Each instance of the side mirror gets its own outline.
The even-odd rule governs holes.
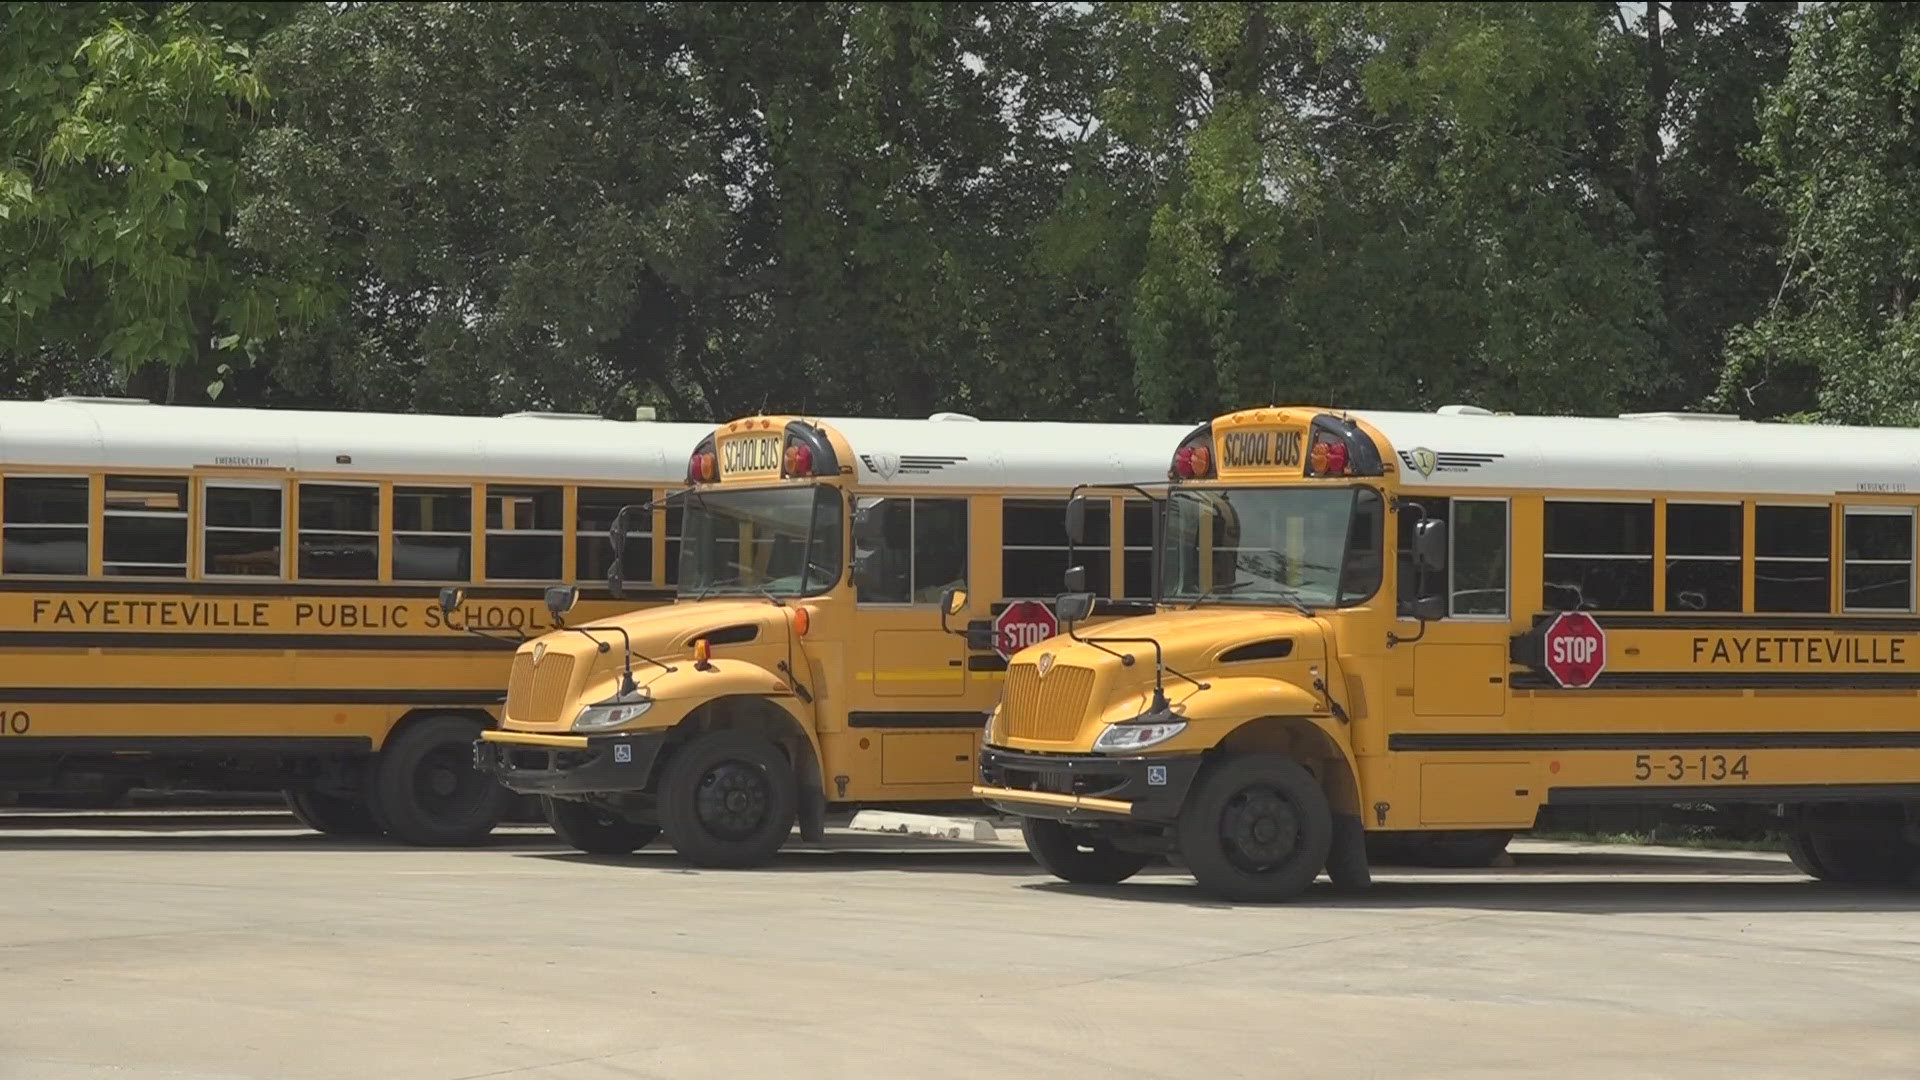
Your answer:
[[[1086,572],[1084,566],[1072,566],[1063,573],[1063,588],[1068,593],[1078,593],[1089,592],[1086,583]]]
[[[577,603],[579,596],[579,589],[575,585],[547,587],[544,595],[545,603],[555,625],[563,625],[565,617]]]
[[[1419,569],[1431,572],[1442,572],[1447,565],[1448,545],[1445,523],[1431,519],[1425,519],[1415,524],[1413,545],[1415,561]]]
[[[1422,595],[1413,602],[1412,611],[1415,618],[1423,622],[1437,621],[1444,618],[1447,614],[1446,598],[1438,595]]]
[[[884,524],[879,504],[869,504],[857,507],[852,516],[852,530],[856,541],[865,546],[877,546],[884,538]]]
[[[608,539],[617,560],[624,553],[628,537],[627,524],[627,517],[628,507],[623,507],[616,514],[608,529]]]
[[[1085,543],[1085,533],[1087,509],[1087,497],[1075,495],[1068,500],[1065,511],[1065,532],[1070,544],[1080,545]]]
[[[1092,592],[1079,591],[1063,593],[1056,598],[1054,605],[1055,616],[1063,624],[1075,623],[1083,620],[1091,614],[1096,599]]]
[[[450,616],[457,612],[462,606],[464,602],[464,589],[454,586],[442,587],[439,593],[439,607],[443,614]]]
[[[968,595],[965,589],[955,586],[950,586],[943,591],[940,598],[940,622],[942,630],[948,633],[964,633],[964,631],[954,631],[948,624],[948,618],[959,615],[968,606]]]

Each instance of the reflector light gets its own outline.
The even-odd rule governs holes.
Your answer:
[[[810,628],[810,613],[807,608],[801,607],[795,609],[793,613],[792,624],[796,636],[804,637]]]

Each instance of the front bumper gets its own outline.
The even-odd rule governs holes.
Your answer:
[[[650,788],[658,759],[668,737],[666,730],[589,736],[488,730],[474,746],[475,769],[494,778],[515,793],[544,795],[603,794],[640,792]]]
[[[1124,757],[1103,755],[1029,753],[988,746],[981,750],[981,781],[972,792],[1005,813],[1062,820],[1126,819],[1164,823],[1173,822],[1204,760],[1199,753]]]

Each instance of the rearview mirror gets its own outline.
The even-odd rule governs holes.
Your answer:
[[[1446,598],[1438,595],[1422,595],[1414,601],[1412,609],[1415,618],[1423,622],[1437,621],[1444,618],[1447,613]]]
[[[1072,566],[1063,573],[1063,582],[1064,590],[1068,593],[1075,593],[1088,592],[1086,581],[1086,572],[1084,566]]]
[[[955,631],[948,626],[948,619],[953,616],[958,616],[968,606],[968,595],[965,589],[957,586],[950,586],[943,591],[940,598],[940,622],[942,630],[949,633],[964,633],[964,631]]]
[[[1095,602],[1095,596],[1092,592],[1081,591],[1064,593],[1057,597],[1054,604],[1054,612],[1057,619],[1065,625],[1085,620],[1091,613]]]
[[[624,598],[624,584],[622,560],[616,557],[611,564],[608,571],[606,582],[610,595],[616,599]]]
[[[546,606],[549,611],[555,625],[562,625],[565,617],[577,603],[579,595],[578,586],[566,585],[549,587],[545,591],[544,597]]]
[[[1087,507],[1086,497],[1075,495],[1068,500],[1065,511],[1065,532],[1070,544],[1080,545],[1085,543],[1085,534]]]
[[[608,529],[608,540],[613,549],[616,559],[624,554],[628,536],[626,520],[628,508],[623,507],[615,516]]]
[[[442,587],[439,593],[439,605],[443,614],[451,615],[458,611],[464,602],[464,589],[454,586]]]
[[[1447,562],[1448,544],[1445,522],[1426,518],[1416,524],[1414,530],[1414,556],[1419,568],[1426,571],[1437,572],[1444,570]]]

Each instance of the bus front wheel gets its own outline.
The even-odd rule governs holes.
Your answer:
[[[1278,754],[1253,754],[1227,760],[1206,771],[1175,825],[1178,850],[1202,889],[1228,900],[1270,902],[1290,900],[1304,892],[1326,865],[1332,838],[1332,815],[1323,791],[1315,777],[1296,761]]]
[[[542,802],[546,820],[558,838],[581,852],[600,855],[628,855],[652,842],[662,830],[657,826],[633,821],[616,811],[584,802],[543,797]]]
[[[324,835],[357,838],[377,836],[381,831],[365,798],[350,798],[310,789],[290,788],[283,792],[289,810],[305,826]]]
[[[491,833],[511,802],[510,792],[473,768],[472,749],[482,725],[461,716],[436,716],[416,722],[388,740],[373,764],[370,805],[374,818],[393,839],[420,846],[464,846],[478,843]]]
[[[790,835],[796,819],[798,792],[792,764],[778,745],[752,732],[721,730],[699,736],[678,751],[668,765],[658,800],[660,821],[667,840],[683,859],[698,866],[714,868],[750,868],[768,863]]]
[[[1111,842],[1091,829],[1077,828],[1049,819],[1026,817],[1021,822],[1023,836],[1030,852],[1041,866],[1056,877],[1074,884],[1115,884],[1130,878],[1146,866],[1153,856],[1147,854],[1122,851],[1112,846]]]
[[[1908,882],[1920,868],[1920,849],[1905,838],[1901,822],[1893,818],[1832,822],[1811,834],[1811,848],[1814,868],[1826,871],[1815,876],[1833,882],[1864,885],[1896,885]]]

